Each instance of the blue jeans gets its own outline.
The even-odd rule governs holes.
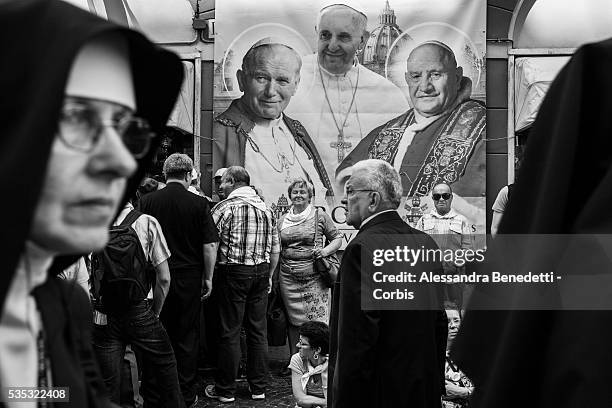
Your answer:
[[[155,316],[148,302],[144,300],[140,303],[133,306],[121,316],[107,316],[107,325],[94,325],[93,338],[93,346],[98,358],[103,378],[110,394],[112,401],[118,404],[120,397],[120,390],[121,366],[127,344],[131,345],[133,350],[137,352],[143,369],[144,385],[148,378],[154,378],[160,398],[159,402],[152,402],[146,388],[143,389],[144,406],[184,407],[179,385],[175,356],[168,336],[163,326]]]
[[[244,321],[246,331],[247,349],[247,377],[252,393],[257,394],[264,393],[266,388],[268,372],[267,339],[267,323],[266,316],[268,295],[269,263],[252,266],[237,265],[227,266],[220,266],[218,273],[218,284],[216,288],[218,297],[220,328],[220,338],[218,350],[218,368],[215,380],[216,392],[220,395],[228,397],[234,395],[236,387],[235,380],[237,376],[241,354],[240,347],[240,329]]]

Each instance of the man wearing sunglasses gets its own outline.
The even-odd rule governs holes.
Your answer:
[[[432,198],[434,203],[434,207],[429,213],[425,213],[417,223],[416,228],[430,235],[438,245],[441,250],[448,252],[449,249],[455,254],[460,254],[461,252],[472,248],[473,244],[473,240],[466,217],[455,211],[451,206],[453,199],[453,193],[451,188],[448,184],[442,183],[436,185],[432,190]],[[463,294],[463,284],[445,284],[446,300],[454,302],[460,307],[462,306]],[[443,261],[444,274],[456,274],[464,272],[465,267],[463,262],[455,260],[456,261]]]

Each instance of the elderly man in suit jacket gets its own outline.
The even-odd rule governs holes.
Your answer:
[[[378,310],[366,310],[362,305],[362,282],[372,282],[371,271],[361,259],[375,249],[393,249],[398,246],[414,248],[437,249],[430,237],[404,223],[397,212],[402,192],[399,174],[390,164],[382,160],[370,159],[356,164],[352,175],[346,184],[343,203],[348,207],[347,223],[360,230],[346,248],[334,291],[331,322],[330,369],[331,386],[330,407],[366,406],[371,407],[440,407],[440,397],[444,392],[444,369],[447,322],[442,308],[431,307],[426,310],[405,310],[406,303],[397,302],[397,308],[382,307]],[[417,262],[414,267],[439,273],[442,265],[438,262]]]

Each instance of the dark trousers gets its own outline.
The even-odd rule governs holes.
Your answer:
[[[139,377],[139,365],[137,362],[137,357],[129,344],[126,348],[124,357],[121,368],[120,391],[120,404],[122,408],[143,408],[143,400],[140,394]]]
[[[199,361],[204,366],[215,367],[216,369],[218,352],[219,330],[218,299],[218,291],[219,283],[218,279],[219,273],[216,266],[213,281],[213,290],[212,294],[202,305],[200,322],[201,322],[200,356]]]
[[[463,292],[466,284],[460,283],[445,283],[444,286],[445,293],[444,294],[445,298],[444,301],[449,302],[455,305],[459,309],[463,309]]]
[[[240,346],[240,329],[243,323],[246,330],[247,352],[247,378],[252,393],[259,394],[264,392],[267,384],[268,368],[267,363],[267,323],[266,319],[268,282],[269,276],[269,266],[267,263],[254,266],[245,266],[241,265],[223,266],[219,268],[218,285],[216,289],[219,308],[220,336],[218,351],[218,368],[215,385],[218,395],[233,396],[236,388],[235,380],[238,373],[239,363],[241,355]]]
[[[200,357],[200,363],[203,363],[205,367],[208,364],[216,367],[218,354],[219,332],[220,328],[219,319],[218,290],[213,290],[212,294],[204,303],[202,307],[201,324],[201,328],[200,333],[204,333],[203,340],[201,336],[200,347],[201,354]],[[241,357],[239,365],[239,372],[240,376],[246,372],[247,358],[247,350],[245,325],[243,322],[243,326],[240,331],[240,341]],[[219,277],[218,268],[215,266],[215,274],[213,280],[213,288],[219,288]]]
[[[171,285],[161,313],[160,318],[169,335],[172,346],[174,350],[177,363],[179,382],[184,401],[187,406],[192,404],[196,396],[198,354],[199,348],[200,312],[201,271],[189,270],[171,270]]]
[[[160,400],[153,403],[145,387],[143,394],[145,407],[159,406],[164,407],[182,407],[183,403],[180,393],[177,372],[177,366],[170,340],[164,328],[152,311],[150,305],[146,300],[131,307],[121,316],[107,316],[107,325],[94,325],[93,338],[93,345],[100,365],[103,378],[110,393],[112,401],[119,404],[120,400],[120,390],[121,368],[126,346],[128,343],[141,357],[144,378],[154,378],[160,395]]]
[[[299,352],[297,344],[299,341],[299,326],[292,325],[291,323],[287,322],[287,334],[289,345],[290,354],[289,359],[296,353]]]

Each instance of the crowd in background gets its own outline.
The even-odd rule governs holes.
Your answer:
[[[206,395],[222,402],[234,402],[237,377],[245,375],[254,400],[265,399],[268,370],[266,322],[268,294],[274,289],[280,294],[287,320],[286,331],[290,352],[286,374],[292,376],[292,389],[298,406],[327,406],[330,330],[331,288],[314,265],[317,258],[334,256],[341,246],[341,235],[328,214],[312,205],[314,189],[306,179],[295,179],[286,187],[291,203],[288,211],[277,219],[266,206],[244,168],[238,166],[220,169],[215,173],[213,199],[204,195],[197,185],[199,178],[190,158],[183,154],[172,154],[164,164],[164,185],[153,178],[144,178],[135,194],[114,223],[119,226],[136,207],[145,214],[128,222],[140,235],[147,258],[159,272],[143,304],[143,310],[152,309],[154,319],[148,322],[163,333],[155,335],[149,330],[146,335],[124,329],[136,320],[143,320],[141,310],[132,306],[133,315],[122,310],[114,316],[110,310],[99,309],[110,314],[102,325],[95,324],[94,344],[112,400],[127,406],[143,397],[147,406],[191,406],[197,402],[195,387],[199,347],[200,313],[204,313],[207,357],[215,368],[215,383],[206,387]],[[448,185],[442,184],[433,189],[434,209],[419,220],[416,226],[431,235],[440,234],[439,245],[446,247],[469,247],[471,241],[463,218],[451,209],[452,193]],[[448,340],[444,374],[446,391],[443,407],[465,407],[473,390],[470,382],[447,355],[460,323],[459,302],[463,299],[449,288],[446,294],[448,322]],[[77,278],[82,285],[87,285],[86,258],[82,258],[64,272],[64,278]],[[142,368],[134,372],[133,349]],[[149,342],[158,339],[157,349],[141,343],[145,338]],[[133,379],[141,371],[141,391]],[[113,344],[114,339],[114,358],[105,350]],[[454,233],[457,240],[449,242],[448,233]],[[173,357],[163,358],[164,347]],[[444,268],[461,269],[454,264]],[[121,390],[132,388],[133,394]]]
[[[403,195],[400,173],[385,160],[356,161],[342,192],[347,224],[359,230],[345,248],[337,277],[330,266],[339,245],[337,230],[325,212],[310,205],[314,193],[308,180],[298,180],[287,187],[293,206],[280,220],[271,213],[243,167],[232,166],[216,174],[220,201],[213,206],[198,190],[191,158],[175,153],[164,162],[164,188],[147,179],[136,194],[179,92],[183,71],[179,58],[137,34],[57,0],[0,3],[0,38],[15,38],[31,49],[45,36],[49,42],[38,54],[8,46],[0,62],[2,159],[0,166],[6,198],[0,204],[5,217],[0,249],[4,267],[0,280],[0,405],[32,408],[50,404],[33,400],[15,402],[15,388],[53,388],[74,407],[113,407],[122,402],[124,381],[139,382],[132,367],[139,362],[144,405],[176,407],[197,405],[196,391],[199,314],[204,301],[216,318],[216,377],[204,394],[221,402],[233,402],[241,356],[246,349],[246,374],[252,400],[265,400],[268,387],[266,304],[277,278],[290,323],[288,337],[295,346],[288,357],[294,395],[299,406],[416,406],[420,407],[511,406],[610,406],[606,370],[610,364],[606,311],[469,311],[462,322],[463,291],[446,287],[447,310],[370,309],[361,307],[361,283],[368,272],[362,265],[363,248],[391,249],[408,242],[414,247],[468,249],[471,240],[463,217],[452,209],[452,186],[440,183],[431,192],[435,207],[417,223],[424,231],[412,228],[396,213]],[[552,85],[535,125],[520,179],[506,207],[502,194],[495,212],[504,212],[498,233],[588,234],[607,233],[606,212],[610,187],[610,110],[609,93],[612,43],[608,40],[580,48]],[[581,269],[609,271],[608,247],[592,245],[580,249]],[[436,273],[461,272],[457,263],[420,262]],[[582,291],[585,300],[609,298],[609,284]],[[523,249],[530,259],[546,262],[537,244]],[[584,288],[560,287],[568,298]],[[599,87],[588,86],[584,79],[600,77]],[[558,143],[550,144],[551,133]]]

